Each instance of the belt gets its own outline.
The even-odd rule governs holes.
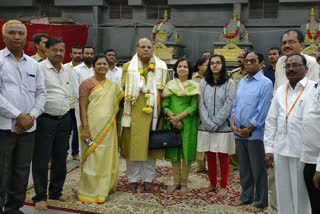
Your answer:
[[[69,110],[66,114],[59,116],[55,116],[45,113],[42,114],[41,116],[42,116],[52,119],[58,120],[62,119],[69,114]]]

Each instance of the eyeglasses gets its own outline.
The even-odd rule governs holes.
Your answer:
[[[295,63],[293,64],[287,64],[283,67],[287,70],[291,68],[289,67],[292,67],[292,69],[297,69],[299,67],[304,66],[304,64]]]
[[[245,64],[248,64],[250,62],[252,64],[254,64],[258,61],[255,59],[246,59],[245,62]]]
[[[299,42],[294,40],[290,40],[288,41],[284,41],[280,44],[283,46],[288,45],[286,44],[292,45],[297,43]]]
[[[218,61],[216,62],[210,62],[209,64],[210,66],[213,65],[211,66],[216,65],[222,65],[222,62]]]

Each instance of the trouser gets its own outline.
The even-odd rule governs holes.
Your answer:
[[[175,185],[186,186],[187,184],[188,177],[191,165],[187,165],[185,161],[184,160],[173,162],[172,163],[173,173],[174,179],[174,183]]]
[[[304,178],[310,200],[312,211],[313,214],[320,214],[320,190],[315,188],[313,181],[313,178],[315,174],[316,170],[316,164],[307,164],[306,162],[304,169]]]
[[[70,109],[70,118],[71,122],[70,123],[70,133],[72,130],[72,144],[71,142],[72,153],[71,151],[72,156],[80,155],[79,154],[79,143],[78,130],[76,118],[75,113],[75,109]]]
[[[304,180],[303,175],[304,163],[297,158],[287,157],[276,154],[274,155],[275,171],[275,177],[277,194],[278,214],[306,214],[311,213],[311,209],[307,189]]]
[[[34,184],[35,191],[36,195],[32,198],[35,203],[41,201],[47,201],[48,166],[49,158],[51,158],[50,180],[49,189],[49,199],[58,199],[62,195],[62,191],[66,176],[66,161],[67,149],[69,141],[70,115],[68,113],[61,118],[57,118],[46,114],[42,114],[37,120],[38,128],[36,132],[36,140],[34,153],[32,162],[32,169]]]
[[[8,130],[0,130],[0,137],[1,141],[0,146],[0,213],[4,213],[4,211],[9,214],[19,213],[19,210],[24,204],[30,169],[30,165],[33,153],[35,138],[35,132],[26,132],[22,134],[17,134],[12,132]]]
[[[276,189],[275,176],[275,172],[274,168],[269,168],[268,180],[268,184],[270,195],[270,205],[272,209],[273,213],[273,214],[277,214],[277,196]]]
[[[206,157],[205,152],[197,152],[196,155],[197,165],[198,167],[198,171],[204,171],[206,168]]]
[[[152,159],[150,159],[146,161],[136,161],[126,160],[127,169],[128,175],[128,179],[129,183],[133,183],[138,182],[140,177],[142,177],[143,181],[146,182],[152,182],[152,181],[154,178],[156,171],[156,160]]]
[[[220,183],[221,188],[226,188],[228,182],[229,170],[229,159],[228,154],[224,153],[218,153],[210,152],[206,152],[208,164],[208,172],[210,183],[210,184],[212,187],[216,187],[217,183],[217,164],[216,155],[218,154],[220,169],[221,178]]]
[[[240,183],[243,191],[242,192],[240,198],[241,201],[247,204],[251,203],[255,200],[254,206],[258,208],[264,208],[268,206],[268,185],[267,170],[264,158],[265,154],[263,141],[257,140],[236,140],[238,145],[239,162],[240,172]],[[253,193],[255,189],[255,194]]]
[[[235,148],[236,146],[235,152],[236,153],[229,156],[230,164],[233,168],[235,170],[239,168],[239,158],[238,149],[238,145],[235,141]]]

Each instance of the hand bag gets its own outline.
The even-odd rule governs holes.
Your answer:
[[[150,132],[149,141],[149,150],[163,149],[170,148],[174,148],[181,147],[182,145],[182,141],[180,133],[181,132],[177,129],[172,129],[170,130],[166,129],[164,130],[160,130],[152,131]],[[158,129],[160,118],[159,118],[157,122],[156,129]],[[162,114],[162,110],[160,114],[161,116]]]

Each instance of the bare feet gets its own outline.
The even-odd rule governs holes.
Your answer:
[[[183,195],[187,194],[189,191],[190,190],[186,187],[188,186],[181,186],[180,194]]]
[[[62,202],[67,202],[71,200],[71,197],[68,195],[62,195],[57,199]]]
[[[127,188],[130,190],[135,190],[137,188],[137,184],[139,183],[136,182],[132,182],[134,183],[129,183],[127,184]]]
[[[153,189],[154,185],[150,182],[144,182],[144,188],[147,190]]]
[[[75,160],[80,161],[80,157],[78,153],[77,155],[73,156],[73,158],[71,159]]]
[[[36,203],[35,204],[35,209],[39,211],[44,211],[48,209],[46,201],[40,201]]]
[[[208,186],[209,187],[201,188],[200,191],[202,193],[208,193],[216,190],[217,188],[216,187]]]
[[[179,187],[179,185],[171,185],[173,186],[169,186],[167,189],[167,194],[173,194]]]
[[[222,188],[218,191],[217,195],[221,197],[226,195],[227,193],[227,188]]]
[[[241,198],[239,198],[234,201],[232,203],[233,206],[241,206],[246,204],[239,199]]]
[[[259,208],[252,206],[250,206],[246,208],[246,212],[247,211],[251,213],[255,213],[263,211],[263,210],[267,208]]]

